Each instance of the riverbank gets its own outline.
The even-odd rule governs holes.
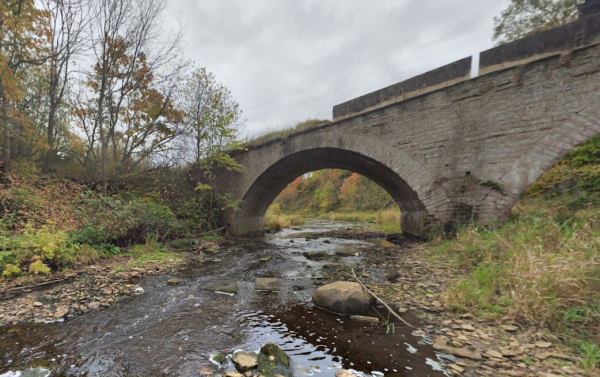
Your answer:
[[[457,268],[453,260],[446,255],[434,254],[429,246],[421,244],[400,249],[390,248],[389,254],[368,262],[381,268],[378,273],[386,274],[388,282],[367,284],[368,288],[402,313],[410,313],[425,322],[425,327],[417,330],[425,343],[432,343],[439,352],[451,355],[446,369],[447,375],[482,376],[597,376],[598,371],[589,363],[589,355],[564,343],[553,334],[534,326],[521,325],[509,318],[482,316],[481,312],[458,311],[448,300],[448,293],[470,276],[468,270]]]

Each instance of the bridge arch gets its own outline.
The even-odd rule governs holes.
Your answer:
[[[440,186],[436,184],[425,168],[403,153],[394,150],[393,146],[370,140],[362,135],[347,135],[331,138],[329,132],[325,131],[316,138],[314,134],[294,135],[289,139],[276,141],[276,145],[271,145],[269,149],[277,151],[276,155],[260,156],[259,160],[244,162],[249,170],[243,174],[245,183],[237,181],[242,201],[239,211],[229,214],[228,225],[230,232],[237,235],[263,232],[263,219],[268,208],[282,190],[297,177],[312,171],[331,168],[348,170],[365,176],[386,190],[398,205],[402,213],[401,224],[403,231],[415,235],[422,235],[424,228],[434,219],[430,215],[431,209],[449,205],[450,201]]]

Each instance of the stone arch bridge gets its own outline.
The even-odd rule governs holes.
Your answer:
[[[335,106],[333,112],[333,122],[276,139],[235,154],[235,159],[247,169],[243,174],[227,173],[220,182],[219,191],[233,194],[234,199],[242,200],[240,210],[226,212],[224,219],[231,234],[240,235],[262,232],[264,213],[279,193],[298,176],[311,171],[328,168],[346,169],[368,177],[386,190],[401,208],[403,232],[421,236],[429,226],[451,227],[474,220],[488,225],[506,219],[519,196],[548,169],[572,149],[600,132],[600,14],[591,14],[573,23],[480,53],[478,76],[472,74],[472,57],[461,60],[414,78]]]

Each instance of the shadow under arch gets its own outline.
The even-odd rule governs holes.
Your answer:
[[[264,217],[268,208],[283,189],[296,178],[309,172],[325,169],[339,169],[348,170],[362,175],[381,186],[397,203],[401,211],[401,225],[403,232],[419,236],[423,235],[424,222],[426,213],[426,208],[416,193],[399,175],[386,165],[362,154],[344,149],[326,147],[303,150],[284,157],[268,168],[255,180],[245,194],[239,211],[236,213],[232,230],[236,234],[248,234],[262,232]]]

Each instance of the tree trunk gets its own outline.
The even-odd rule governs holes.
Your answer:
[[[54,135],[55,121],[57,108],[57,104],[54,99],[55,93],[55,88],[52,82],[50,89],[50,104],[48,124],[47,131],[47,143],[49,148],[46,154],[45,161],[43,169],[43,173],[49,173],[53,161],[54,153]]]
[[[9,183],[9,171],[11,148],[10,137],[11,135],[10,130],[10,126],[8,123],[8,118],[6,112],[7,101],[3,99],[2,108],[2,120],[4,131],[4,143],[2,151],[3,163],[3,177],[4,183]]]

